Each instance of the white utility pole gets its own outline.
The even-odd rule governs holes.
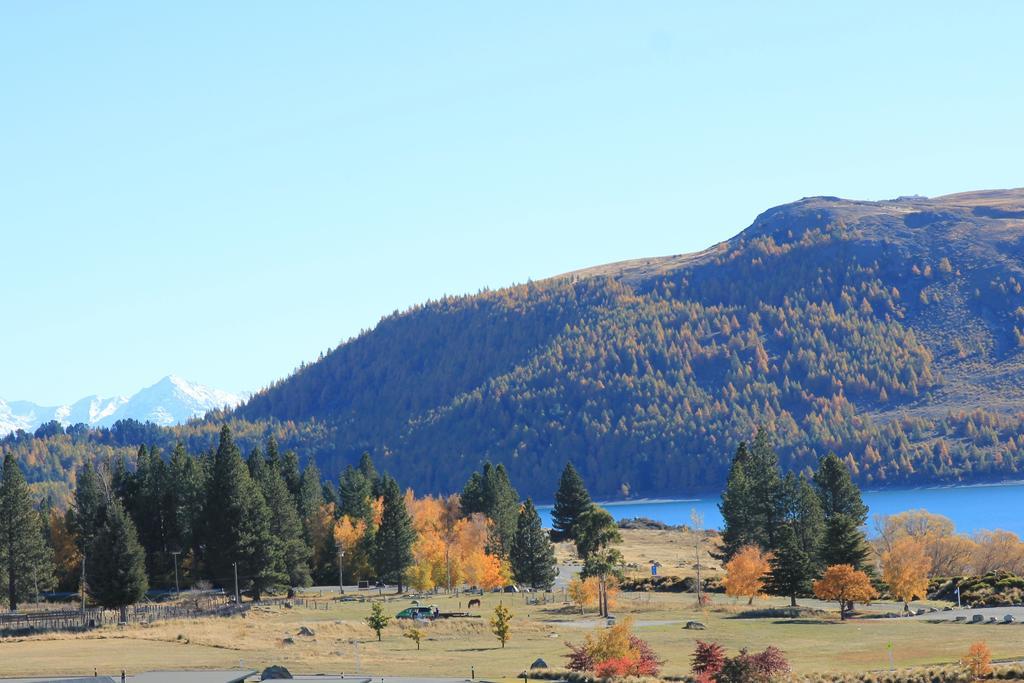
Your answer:
[[[235,604],[240,607],[240,598],[238,580],[238,562],[233,562],[234,573],[235,589]]]
[[[175,577],[176,597],[180,597],[180,593],[178,573],[178,556],[180,553],[180,551],[173,551],[171,552],[173,559],[174,565]]]

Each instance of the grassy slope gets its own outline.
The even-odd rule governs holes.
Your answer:
[[[362,671],[374,673],[465,676],[473,666],[479,678],[508,678],[540,656],[556,667],[564,663],[564,640],[578,641],[598,622],[593,614],[580,616],[561,606],[533,607],[524,605],[522,596],[486,595],[480,619],[441,622],[427,626],[421,652],[393,625],[387,628],[380,644],[362,622],[369,605],[357,603],[333,604],[328,611],[278,608],[250,613],[250,617],[162,623],[148,628],[108,629],[84,635],[55,635],[0,641],[0,676],[24,675],[32,672],[79,673],[97,668],[105,671],[218,667],[284,665],[294,672],[355,672],[357,647]],[[976,640],[986,640],[997,658],[1024,657],[1024,626],[939,625],[897,620],[858,620],[841,623],[830,618],[805,620],[745,619],[733,618],[743,607],[720,597],[714,610],[695,611],[691,595],[624,596],[615,611],[620,617],[631,616],[640,622],[637,631],[666,659],[665,674],[685,674],[695,639],[716,640],[733,652],[743,646],[758,650],[772,643],[784,650],[798,673],[817,671],[859,671],[888,668],[887,643],[892,642],[897,666],[953,662]],[[485,620],[500,598],[515,614],[512,640],[502,650],[491,634]],[[647,625],[643,622],[699,619],[709,627],[706,631],[685,631],[679,623]],[[467,598],[438,597],[435,601],[442,609],[455,608]],[[316,630],[315,639],[294,636],[302,624]],[[397,612],[408,600],[389,602],[388,611]],[[295,637],[296,645],[281,645],[285,636]],[[782,601],[758,601],[759,607]]]

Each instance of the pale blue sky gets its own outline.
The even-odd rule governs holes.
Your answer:
[[[1024,185],[1024,3],[684,3],[205,2],[123,3],[25,1],[0,4],[0,243],[4,323],[0,337],[0,397],[60,403],[88,393],[128,393],[171,372],[228,390],[257,389],[390,312],[447,293],[466,293],[616,260],[697,250],[734,234],[769,206],[820,193],[872,199]]]

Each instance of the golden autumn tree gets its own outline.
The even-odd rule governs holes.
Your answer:
[[[81,560],[81,555],[75,542],[75,535],[68,525],[67,517],[55,510],[51,510],[47,521],[49,526],[49,536],[53,549],[54,567],[58,585],[61,590],[67,590],[74,586]]]
[[[815,596],[821,600],[838,601],[840,605],[840,618],[844,620],[848,604],[855,602],[867,602],[877,597],[877,593],[870,583],[870,579],[865,572],[857,570],[851,565],[847,564],[830,565],[825,571],[822,578],[813,582],[813,591]]]
[[[726,576],[722,581],[727,595],[749,597],[748,604],[752,604],[755,597],[761,594],[764,586],[765,579],[770,570],[770,555],[763,552],[756,546],[748,545],[741,548],[725,566]]]
[[[582,614],[587,607],[597,606],[597,584],[596,577],[590,577],[595,581],[585,580],[575,577],[568,582],[567,593],[571,602],[579,608]]]
[[[932,560],[926,553],[924,543],[910,536],[904,536],[893,542],[890,549],[882,555],[883,580],[888,584],[892,596],[904,602],[904,610],[908,609],[908,603],[918,597],[926,597]]]
[[[352,577],[368,576],[370,571],[370,561],[366,551],[367,547],[366,539],[368,530],[366,522],[361,519],[354,520],[347,515],[343,515],[333,526],[333,536],[335,547],[345,553],[344,565],[346,575]]]
[[[410,514],[417,536],[413,546],[414,561],[408,572],[408,579],[411,585],[419,590],[429,590],[439,585],[446,585],[448,564],[446,560],[446,544],[442,534],[443,505],[440,500],[430,496],[418,499],[413,496],[411,490],[406,493],[406,506]]]

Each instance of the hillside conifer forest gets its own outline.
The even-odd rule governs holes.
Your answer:
[[[228,424],[239,447],[248,452],[273,436],[284,450],[295,450],[303,468],[313,462],[330,482],[367,452],[382,472],[394,474],[419,494],[455,493],[485,461],[502,464],[521,495],[548,502],[567,462],[571,462],[595,497],[666,496],[721,489],[739,441],[751,439],[760,425],[773,432],[782,470],[809,475],[825,454],[835,451],[862,488],[1015,479],[1024,463],[1020,402],[1024,395],[1024,189],[872,202],[818,196],[768,210],[736,237],[696,254],[634,260],[473,295],[446,297],[393,315],[263,390],[235,410],[167,429],[125,420],[106,430],[46,424],[34,434],[16,433],[0,441],[3,451],[15,454],[37,496],[65,500],[83,462],[133,461],[142,444],[169,458],[177,443],[194,456],[213,453],[222,424]]]

